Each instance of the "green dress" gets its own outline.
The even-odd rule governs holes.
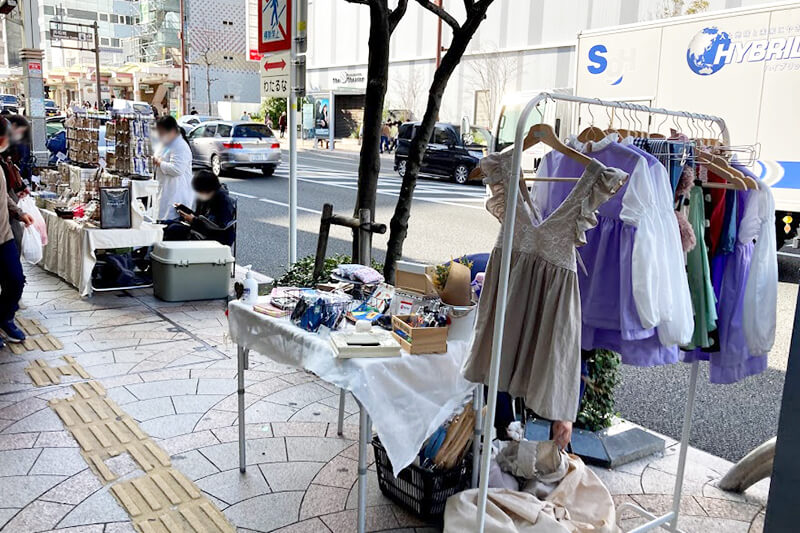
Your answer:
[[[708,334],[716,329],[717,314],[716,309],[716,299],[711,279],[711,274],[707,249],[704,236],[706,232],[704,202],[704,194],[701,186],[694,186],[691,191],[688,219],[696,236],[696,246],[687,255],[687,273],[694,314],[695,325],[691,343],[687,349],[711,347],[715,341]]]

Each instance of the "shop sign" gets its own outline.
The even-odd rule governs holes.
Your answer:
[[[259,40],[258,52],[264,53],[286,51],[291,49],[291,27],[292,21],[291,0],[259,0],[260,14],[258,18]]]
[[[28,71],[29,75],[35,75],[42,76],[42,69],[41,62],[33,61],[28,61]]]
[[[366,87],[366,75],[362,72],[358,72],[341,71],[341,72],[332,74],[331,79],[331,84],[332,88],[347,88]]]
[[[279,97],[284,98],[289,96],[289,70],[291,66],[289,52],[283,52],[281,53],[264,55],[261,60],[261,65],[260,69],[262,89],[261,96],[265,98]]]

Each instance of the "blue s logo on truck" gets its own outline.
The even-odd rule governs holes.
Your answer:
[[[754,62],[796,59],[800,58],[800,36],[779,37],[767,38],[769,34],[768,29],[752,31],[738,32],[734,35],[735,41],[731,38],[730,34],[715,27],[706,27],[693,37],[689,44],[686,57],[689,68],[695,73],[702,76],[711,75],[719,71],[726,65],[730,63]],[[751,36],[765,38],[747,40]]]
[[[599,44],[591,47],[588,52],[588,57],[590,64],[587,66],[587,70],[592,74],[598,75],[604,73],[608,67],[608,61],[605,56],[608,51],[606,45]],[[610,83],[612,85],[619,85],[624,77],[621,75]]]

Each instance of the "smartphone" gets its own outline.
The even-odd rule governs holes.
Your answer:
[[[175,208],[177,211],[182,212],[186,214],[194,214],[193,210],[183,204],[177,204],[176,203]]]

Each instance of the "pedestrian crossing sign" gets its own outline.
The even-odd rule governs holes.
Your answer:
[[[259,45],[258,52],[265,53],[283,51],[289,50],[291,46],[291,27],[292,21],[291,4],[291,0],[259,0],[260,9],[258,22],[259,34]]]

